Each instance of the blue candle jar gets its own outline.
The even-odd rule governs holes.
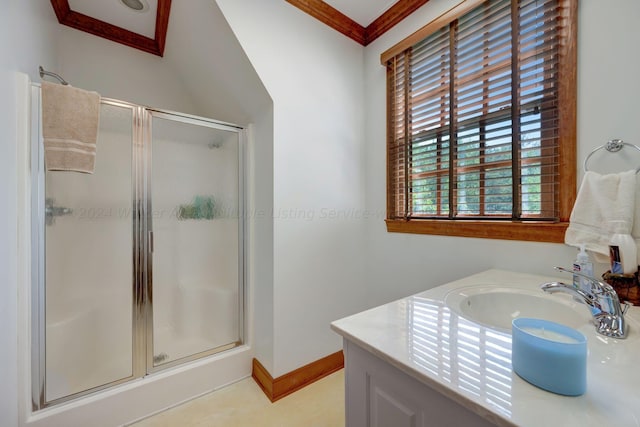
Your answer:
[[[512,321],[512,365],[514,372],[528,382],[542,389],[562,395],[575,396],[582,395],[586,390],[586,373],[587,341],[585,336],[580,332],[572,328],[553,322],[541,319],[527,318],[519,318]]]

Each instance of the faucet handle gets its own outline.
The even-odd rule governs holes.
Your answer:
[[[624,301],[622,305],[623,305],[622,312],[623,316],[633,304],[629,303],[628,301]]]
[[[567,268],[556,266],[555,269],[559,271],[571,274],[574,274],[587,279],[591,282],[591,292],[598,293],[605,292],[609,294],[615,294],[617,295],[613,287],[609,284],[592,277],[580,272],[567,269]]]
[[[626,332],[624,315],[630,306],[627,302],[621,305],[618,295],[612,286],[607,283],[588,276],[579,272],[574,272],[562,267],[554,267],[559,271],[575,274],[587,278],[592,285],[590,291],[586,291],[558,282],[546,283],[542,285],[542,290],[550,293],[560,292],[567,293],[573,296],[579,296],[585,304],[591,307],[592,315],[598,333],[602,334],[609,337],[622,339],[626,337]]]
[[[582,277],[592,280],[592,281],[595,280],[594,278],[578,271],[576,271],[570,270],[564,267],[558,266],[557,266],[553,268],[559,271],[571,274],[575,274]]]

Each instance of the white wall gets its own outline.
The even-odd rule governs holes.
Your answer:
[[[363,153],[363,122],[362,47],[292,6],[279,0],[216,0],[274,102],[274,255],[273,318],[256,318],[256,323],[273,321],[273,361],[268,355],[256,354],[274,378],[341,349],[340,339],[328,329],[331,321],[363,308],[364,279],[364,224],[354,216],[364,208]]]
[[[97,91],[101,96],[157,108],[161,108],[193,114],[204,114],[197,107],[191,96],[186,92],[177,74],[164,59],[66,26],[59,26],[56,57],[58,62],[57,72],[72,85],[83,89]]]
[[[16,119],[15,91],[12,72],[14,65],[9,57],[2,55],[0,65],[0,91],[3,95],[0,101],[0,264],[0,346],[4,349],[0,353],[0,424],[11,426],[17,424],[17,359],[17,298],[16,261],[14,256],[17,240],[15,229],[16,196],[15,191],[15,171],[11,164],[15,162]],[[14,53],[10,50],[9,37],[10,14],[1,14],[0,19],[0,51]]]
[[[597,0],[581,0],[579,4],[578,75],[578,156],[580,172],[584,158],[596,147],[613,138],[620,138],[627,142],[640,146],[640,114],[637,98],[640,93],[640,80],[637,75],[640,64],[640,56],[635,53],[640,45],[640,30],[637,25],[640,14],[640,2],[633,0],[617,0],[609,5]],[[589,164],[591,169],[601,172],[614,172],[636,168],[640,165],[640,154],[634,150],[626,149],[614,155],[602,150],[591,158]]]
[[[569,265],[575,257],[575,250],[562,244],[516,242],[480,239],[387,233],[381,217],[369,222],[367,229],[367,262],[368,304],[375,305],[450,281],[489,268],[500,268],[526,272],[550,274],[554,265]],[[609,139],[617,137],[636,144],[640,143],[640,128],[638,119],[637,96],[640,90],[637,72],[640,62],[640,56],[633,54],[640,43],[640,34],[635,23],[640,15],[640,3],[635,0],[618,0],[613,8],[609,3],[596,0],[582,0],[579,5],[578,118],[578,137],[579,181],[582,176],[581,161],[593,148]],[[380,54],[427,23],[455,2],[451,0],[432,0],[365,49],[365,67],[366,155],[367,209],[382,213],[385,209],[385,69],[380,64]],[[625,170],[640,163],[640,156],[627,152],[624,166],[614,165],[610,170]],[[598,266],[601,273],[605,266]]]
[[[16,175],[17,153],[17,145],[23,130],[24,117],[18,117],[21,100],[17,98],[22,94],[18,89],[16,72],[29,73],[33,79],[37,79],[37,67],[40,63],[45,67],[50,67],[55,63],[51,43],[55,28],[48,19],[53,13],[48,2],[27,2],[19,0],[10,0],[3,3],[3,11],[0,15],[0,104],[0,349],[0,426],[15,426],[18,422],[18,381],[17,336],[18,313],[17,309],[19,292],[17,257],[18,236],[16,215],[18,199]]]
[[[247,252],[249,259],[247,271],[250,288],[248,301],[249,313],[247,320],[251,326],[249,339],[253,344],[256,355],[265,366],[273,366],[274,350],[274,319],[273,315],[274,285],[274,232],[273,221],[270,214],[273,210],[273,172],[273,144],[274,126],[273,105],[271,104],[261,115],[257,116],[249,129],[248,170],[248,182],[247,195],[248,243]]]
[[[257,121],[256,117],[262,114],[273,103],[214,0],[190,0],[186,2],[173,2],[165,52],[165,57],[179,78],[184,88],[201,110],[206,111],[209,117],[214,117],[220,120],[243,124]]]

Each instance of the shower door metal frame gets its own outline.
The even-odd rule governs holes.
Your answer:
[[[44,148],[42,142],[41,99],[40,85],[34,82],[31,89],[31,139],[30,147],[31,189],[31,300],[31,383],[32,411],[36,411],[86,396],[169,368],[241,345],[245,340],[246,274],[245,173],[246,129],[240,126],[170,111],[149,108],[111,98],[101,98],[101,104],[130,109],[132,116],[131,166],[132,208],[132,364],[130,376],[49,401],[46,400],[46,341],[45,194]],[[239,312],[238,321],[239,341],[155,367],[153,363],[153,324],[152,253],[152,222],[150,188],[151,182],[151,119],[153,115],[170,119],[238,133],[239,236],[239,274],[238,293]]]
[[[245,218],[245,170],[246,130],[240,126],[211,119],[162,109],[145,108],[145,132],[147,172],[145,188],[147,192],[146,207],[147,216],[145,220],[148,227],[146,255],[147,261],[146,295],[148,300],[146,306],[146,358],[147,370],[149,374],[157,372],[227,350],[234,348],[244,343],[245,339],[244,311],[246,305]],[[152,160],[153,140],[152,129],[154,117],[177,122],[237,133],[238,137],[238,258],[238,323],[239,340],[237,341],[154,366],[153,314],[153,230],[152,197],[150,197],[152,190],[152,175],[153,169]]]
[[[141,298],[139,291],[145,287],[136,276],[136,263],[144,253],[142,248],[138,246],[135,237],[137,223],[134,216],[132,220],[132,249],[133,265],[132,290],[133,294],[132,305],[132,360],[131,375],[99,386],[48,401],[46,397],[46,313],[45,220],[45,182],[44,149],[42,142],[41,111],[41,96],[40,85],[33,83],[31,100],[32,105],[31,169],[32,187],[32,229],[31,233],[32,271],[31,318],[32,324],[31,356],[32,362],[32,411],[42,409],[62,403],[141,377],[140,364],[135,362],[141,358],[140,353],[139,337],[136,331],[144,328],[144,320],[139,317],[137,303]],[[102,97],[100,105],[109,105],[131,110],[132,138],[131,144],[132,206],[136,206],[140,193],[140,185],[136,180],[135,173],[140,157],[136,149],[136,124],[139,123],[141,111],[139,106],[122,101]]]

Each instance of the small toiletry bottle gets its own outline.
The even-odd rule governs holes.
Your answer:
[[[638,270],[637,259],[637,248],[634,238],[627,232],[625,232],[625,221],[611,221],[613,234],[611,240],[610,249],[617,246],[619,253],[619,259],[622,269],[621,274],[633,274]],[[613,269],[614,260],[612,256],[612,273],[616,273]]]
[[[576,259],[573,264],[573,271],[581,273],[590,277],[593,277],[593,265],[585,249],[585,244],[580,244],[580,251],[578,254]],[[574,273],[573,278],[573,285],[575,288],[583,290],[585,292],[591,292],[591,283],[586,279]]]
[[[609,245],[610,269],[612,274],[616,274],[623,275],[623,270],[620,252],[619,246],[611,244],[613,245]]]

